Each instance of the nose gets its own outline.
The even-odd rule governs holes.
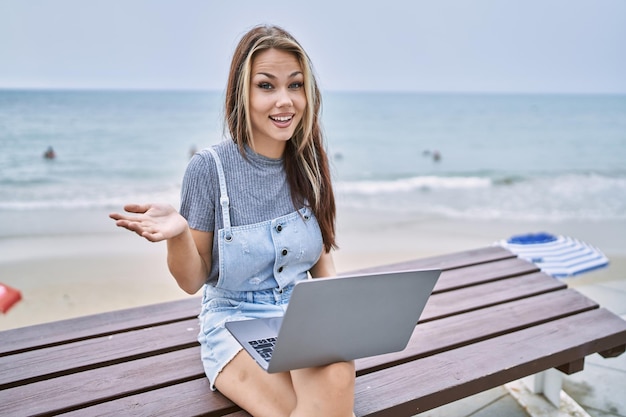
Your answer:
[[[289,91],[286,89],[283,89],[279,90],[278,95],[276,101],[276,108],[291,107],[293,104],[293,102],[290,95]]]

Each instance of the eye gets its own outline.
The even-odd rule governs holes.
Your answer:
[[[289,85],[290,90],[291,89],[299,89],[303,87],[303,82],[295,82]]]
[[[270,83],[266,82],[261,82],[257,84],[258,87],[262,89],[266,89],[268,90],[273,88],[273,87]]]

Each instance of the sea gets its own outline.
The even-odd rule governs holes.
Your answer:
[[[403,219],[438,218],[529,221],[594,220],[626,220],[626,95],[452,94],[385,92],[348,92],[324,91],[322,119],[338,205],[342,210],[375,212]],[[166,201],[177,206],[183,173],[192,152],[224,140],[223,91],[114,91],[0,90],[0,215],[32,211],[118,210],[128,202]],[[53,160],[42,157],[50,146],[57,155]]]

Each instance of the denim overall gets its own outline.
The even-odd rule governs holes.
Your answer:
[[[220,158],[213,149],[209,148],[217,167],[220,190],[220,204],[224,227],[218,231],[219,273],[217,285],[205,285],[200,318],[201,327],[198,339],[201,344],[203,366],[213,389],[216,376],[242,348],[224,327],[225,321],[281,316],[286,309],[294,283],[307,278],[307,273],[320,257],[323,247],[321,232],[318,223],[310,209],[306,207],[275,219],[243,226],[231,226],[228,195],[224,173]]]

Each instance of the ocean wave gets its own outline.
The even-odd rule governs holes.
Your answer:
[[[413,216],[434,215],[449,218],[480,219],[553,220],[576,219],[581,220],[626,219],[626,174],[575,173],[519,175],[480,172],[467,175],[418,176],[388,180],[340,181],[334,185],[339,206],[356,210],[374,210],[392,214]],[[113,180],[96,186],[81,184],[65,184],[56,186],[10,187],[0,187],[0,211],[30,210],[115,209],[132,202],[166,202],[179,207],[180,182],[170,182],[166,185],[152,183],[129,185]]]
[[[376,181],[341,181],[335,184],[335,189],[340,192],[367,194],[406,192],[418,190],[445,189],[472,189],[489,187],[494,183],[490,178],[478,177],[452,177],[430,176],[418,176],[415,177],[385,181],[384,180]]]
[[[105,209],[118,208],[129,203],[162,202],[170,203],[176,207],[179,205],[180,187],[172,186],[155,189],[151,187],[143,189],[123,190],[123,186],[101,187],[95,187],[71,190],[66,188],[62,189],[50,190],[46,193],[38,192],[23,192],[19,194],[8,195],[4,198],[0,198],[0,211],[39,210]]]
[[[43,176],[37,177],[21,176],[23,177],[0,177],[0,187],[19,187],[40,186],[44,186],[52,184],[58,183],[58,180],[48,177]]]
[[[553,220],[575,219],[580,220],[626,219],[626,176],[609,174],[587,173],[569,173],[558,175],[501,176],[485,177],[476,176],[458,177],[419,177],[389,181],[359,181],[338,183],[337,194],[340,205],[354,210],[373,210],[402,215],[435,215],[449,218],[480,219]]]
[[[497,186],[517,186],[525,184],[538,185],[556,189],[573,187],[578,190],[581,186],[590,187],[594,189],[608,189],[616,187],[626,189],[626,174],[618,173],[577,172],[556,174],[552,173],[537,173],[525,176],[521,175],[484,172],[474,174],[454,174],[438,176],[429,175],[385,180],[372,180],[338,181],[335,185],[335,189],[340,192],[368,194],[406,192],[425,190],[466,190],[486,188]]]

